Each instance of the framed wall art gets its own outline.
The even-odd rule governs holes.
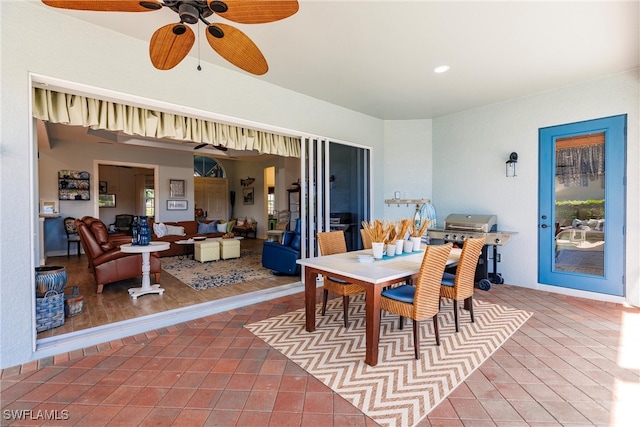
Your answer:
[[[170,197],[186,197],[186,191],[185,180],[180,180],[170,179]]]
[[[98,197],[98,202],[99,208],[115,208],[116,206],[116,195],[114,194],[99,194]]]
[[[99,181],[99,194],[106,194],[107,192],[107,181]]]
[[[243,188],[243,204],[246,205],[253,205],[254,203],[254,187],[249,187],[247,188]]]
[[[51,201],[41,200],[40,203],[40,215],[56,215],[59,213],[58,208],[58,202],[53,200]]]
[[[167,200],[167,210],[187,210],[188,208],[188,201],[186,200]]]

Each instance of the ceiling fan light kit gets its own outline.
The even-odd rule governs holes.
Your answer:
[[[207,17],[216,15],[237,23],[246,24],[268,23],[284,19],[298,12],[299,6],[296,0],[145,0],[41,0],[44,4],[51,7],[74,10],[116,12],[148,12],[167,7],[179,15],[180,20],[179,24],[168,24],[155,31],[151,38],[149,50],[151,61],[155,68],[162,70],[168,70],[179,64],[188,54],[195,42],[194,32],[184,24],[196,24],[201,20],[207,27],[205,34],[212,49],[235,66],[253,74],[262,75],[268,71],[268,65],[258,46],[244,33],[231,25],[207,22]]]

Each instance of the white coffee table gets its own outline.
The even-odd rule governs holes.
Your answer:
[[[124,244],[120,246],[120,251],[127,253],[140,253],[142,256],[142,286],[137,288],[130,288],[128,291],[131,297],[135,300],[139,296],[151,293],[159,293],[161,296],[165,290],[158,284],[151,285],[150,280],[150,253],[169,249],[170,245],[168,242],[150,242],[150,244],[144,246],[128,244]]]

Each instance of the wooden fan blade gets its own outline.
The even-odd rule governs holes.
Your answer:
[[[252,40],[245,34],[236,28],[229,25],[216,23],[215,25],[211,24],[207,29],[206,34],[207,39],[212,48],[225,59],[236,66],[252,74],[261,75],[265,74],[268,70],[268,65],[262,53]],[[223,37],[217,37],[211,34],[210,28],[215,34],[220,29],[223,33]]]
[[[286,18],[294,14],[299,10],[298,0],[223,0],[227,7],[226,12],[215,12],[219,15],[234,22],[246,24],[252,24],[272,22]],[[215,3],[220,3],[215,0],[208,0],[208,4],[211,10],[216,11]]]
[[[191,49],[195,41],[195,36],[193,30],[184,24],[169,24],[156,30],[151,39],[149,52],[152,64],[158,69],[163,70],[167,70],[173,68],[184,59]]]
[[[44,4],[51,7],[76,10],[97,11],[124,12],[147,12],[160,9],[163,6],[160,0],[76,0],[41,0]]]

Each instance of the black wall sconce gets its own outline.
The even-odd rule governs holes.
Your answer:
[[[506,177],[515,177],[516,175],[516,166],[518,158],[518,156],[516,152],[512,152],[509,157],[509,160],[506,161]]]

